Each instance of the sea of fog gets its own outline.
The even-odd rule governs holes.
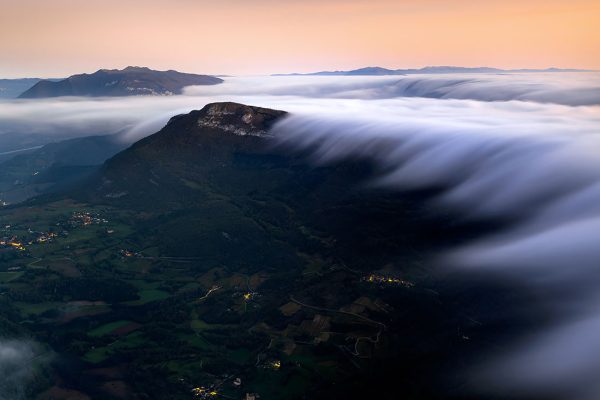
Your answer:
[[[489,273],[490,279],[515,280],[541,294],[555,315],[555,325],[514,340],[511,350],[500,356],[490,356],[487,365],[472,366],[484,388],[497,394],[508,392],[543,396],[548,392],[567,400],[591,400],[600,398],[600,248],[600,73],[531,73],[527,74],[419,75],[384,77],[251,77],[227,78],[223,85],[187,88],[184,95],[168,97],[106,98],[67,98],[36,100],[1,100],[0,105],[0,139],[34,134],[45,139],[117,133],[129,143],[159,130],[174,115],[200,108],[211,101],[232,101],[290,111],[291,115],[274,128],[277,143],[288,148],[312,151],[312,161],[318,164],[369,157],[382,171],[371,183],[399,191],[433,187],[447,188],[433,201],[455,210],[468,219],[505,218],[516,221],[507,228],[441,256],[440,265],[459,270]]]

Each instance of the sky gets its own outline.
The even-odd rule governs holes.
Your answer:
[[[486,66],[506,68],[542,68],[551,67],[600,69],[600,3],[596,0],[489,0],[485,1],[467,0],[219,0],[0,0],[0,77],[62,77],[77,73],[136,65],[198,73],[246,75],[356,68],[375,65],[391,68],[412,68],[430,65]]]

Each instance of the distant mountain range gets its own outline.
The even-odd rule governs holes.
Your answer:
[[[15,98],[42,80],[41,78],[24,78],[20,79],[0,79],[0,98]],[[49,81],[57,81],[61,79],[46,79]]]
[[[45,80],[37,82],[34,86],[22,93],[18,98],[41,98],[67,96],[89,96],[93,97],[108,96],[170,95],[181,94],[184,87],[195,85],[215,85],[223,82],[223,80],[214,76],[183,73],[172,70],[166,71],[157,71],[142,67],[130,67],[120,70],[112,70],[102,69],[92,74],[80,74],[58,81]]]
[[[300,75],[313,76],[364,76],[422,74],[436,74],[459,73],[510,73],[527,72],[531,73],[536,72],[592,72],[591,70],[575,69],[561,69],[557,68],[537,69],[502,69],[486,67],[466,67],[444,66],[429,66],[418,69],[390,69],[379,67],[367,67],[353,70],[343,71],[325,71],[309,73],[274,74],[273,76],[296,76]]]

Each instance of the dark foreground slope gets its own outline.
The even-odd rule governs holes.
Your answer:
[[[435,232],[429,232],[427,227],[402,227],[402,223],[411,225],[410,209],[397,210],[384,193],[366,195],[358,188],[371,174],[371,165],[355,162],[314,169],[302,156],[277,146],[277,140],[269,136],[269,130],[278,119],[285,117],[285,112],[231,103],[216,103],[188,114],[175,117],[159,132],[140,141],[108,161],[95,178],[89,181],[76,195],[81,201],[143,211],[150,219],[149,225],[155,227],[163,237],[160,244],[163,253],[202,257],[222,261],[226,259],[238,265],[250,265],[254,268],[264,268],[245,256],[258,257],[270,266],[282,265],[277,256],[293,254],[292,246],[301,246],[315,239],[306,224],[322,233],[333,229],[335,234],[349,235],[337,251],[349,258],[356,251],[355,242],[366,240],[368,229],[392,230],[388,223],[398,227],[399,242],[391,238],[387,244],[398,248],[407,237],[426,235],[433,244]],[[388,257],[378,243],[367,255],[365,245],[353,259],[353,263],[364,262],[368,268],[376,261],[372,258]],[[362,227],[365,237],[357,237],[338,224],[351,225],[357,213],[374,220]],[[389,208],[394,213],[402,213],[403,217],[388,221],[375,215]],[[394,251],[396,257],[406,257],[399,251]],[[294,263],[302,262],[294,255]]]
[[[476,285],[470,280],[440,278],[429,262],[445,248],[485,229],[459,224],[443,211],[427,212],[422,205],[428,194],[401,194],[367,189],[361,184],[371,176],[372,166],[357,160],[314,168],[303,155],[280,147],[268,130],[287,113],[232,103],[218,103],[172,119],[165,128],[113,157],[75,192],[0,212],[2,235],[24,242],[24,250],[0,249],[2,276],[1,316],[21,325],[56,352],[50,386],[41,379],[31,387],[44,393],[38,398],[167,399],[218,398],[244,399],[247,393],[259,393],[262,399],[445,399],[490,398],[469,394],[473,383],[460,369],[486,348],[495,347],[505,333],[539,322],[540,316],[515,318],[515,306],[525,295],[502,286]],[[502,324],[505,312],[512,312],[513,327]]]
[[[128,67],[122,70],[109,70],[103,69],[91,74],[74,75],[61,81],[52,81],[44,80],[37,83],[18,97],[21,98],[41,98],[67,96],[118,96],[165,95],[180,94],[184,87],[194,85],[215,85],[223,82],[223,80],[212,76],[183,73],[171,70],[167,71],[157,71],[142,67]]]

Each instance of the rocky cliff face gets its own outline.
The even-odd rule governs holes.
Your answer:
[[[103,69],[91,74],[74,75],[61,81],[40,81],[18,97],[23,98],[38,98],[68,96],[129,96],[152,95],[166,95],[181,94],[183,87],[195,85],[215,85],[223,82],[223,80],[212,76],[183,73],[171,70],[167,71],[157,71],[142,67],[128,67],[122,70],[109,70]]]
[[[227,102],[229,103],[217,103],[209,104],[199,112],[198,121],[198,126],[201,127],[220,129],[227,132],[242,136],[246,135],[264,137],[269,135],[268,131],[274,123],[286,113],[286,112],[269,109]]]

